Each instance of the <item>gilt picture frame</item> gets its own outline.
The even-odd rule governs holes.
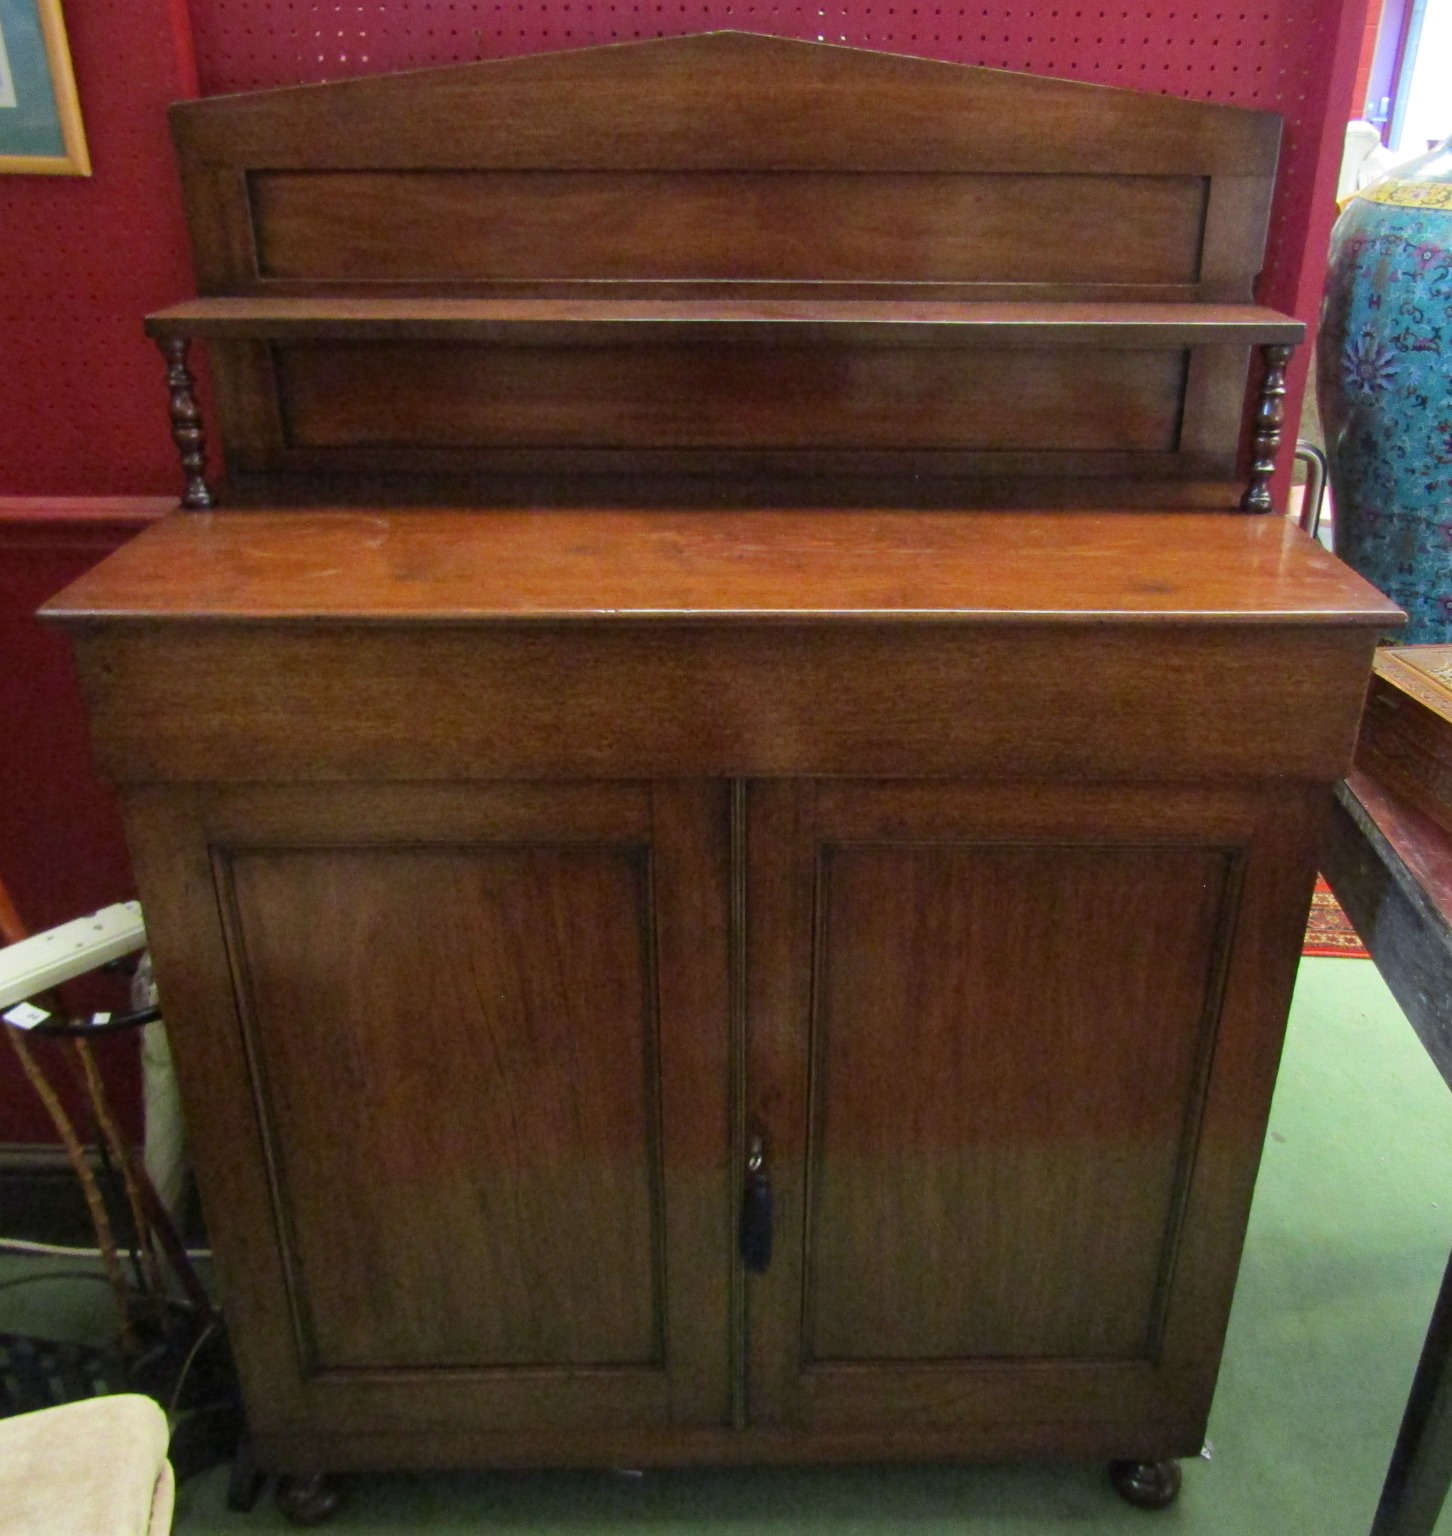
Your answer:
[[[91,167],[60,0],[0,0],[0,173],[90,176]]]

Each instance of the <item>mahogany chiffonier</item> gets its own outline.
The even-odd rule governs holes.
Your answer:
[[[175,110],[202,297],[148,322],[166,352],[188,503],[48,606],[73,637],[104,765],[121,788],[256,1452],[301,1517],[325,1510],[319,1477],[354,1468],[1050,1456],[1112,1459],[1127,1497],[1164,1503],[1206,1427],[1330,789],[1348,767],[1373,647],[1398,610],[1265,507],[1293,321],[1254,306],[1278,132],[1262,113],[730,33],[218,99]],[[228,474],[211,487],[186,345],[207,340]],[[1243,446],[1244,398],[1260,348],[1259,396]]]

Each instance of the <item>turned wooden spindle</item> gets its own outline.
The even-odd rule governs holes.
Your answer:
[[[214,498],[205,478],[206,466],[206,446],[201,411],[195,395],[195,379],[187,365],[190,342],[184,337],[163,337],[157,341],[167,363],[167,378],[172,434],[186,479],[181,505],[189,509],[208,509],[214,505]]]
[[[1294,349],[1285,345],[1271,345],[1261,348],[1265,371],[1254,415],[1253,454],[1249,484],[1241,502],[1242,511],[1267,514],[1273,510],[1270,482],[1275,471],[1277,454],[1281,445],[1286,392],[1286,371]]]

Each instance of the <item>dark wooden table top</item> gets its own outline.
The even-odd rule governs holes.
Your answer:
[[[1368,773],[1354,770],[1337,791],[1338,804],[1323,853],[1323,870],[1391,989],[1442,1075],[1452,1087],[1452,834]]]
[[[395,510],[379,509],[178,513],[154,526],[50,602],[42,613],[56,619],[468,622],[661,619],[699,621],[879,621],[1325,624],[1393,628],[1402,616],[1393,604],[1282,518],[1225,514],[1100,512],[972,513],[847,511]]]
[[[1349,775],[1341,794],[1342,803],[1369,828],[1373,824],[1404,869],[1403,884],[1422,900],[1429,915],[1436,915],[1449,933],[1448,948],[1452,954],[1452,835],[1415,806],[1396,796],[1389,788],[1365,772],[1356,771]],[[1443,1000],[1452,1008],[1452,995]]]

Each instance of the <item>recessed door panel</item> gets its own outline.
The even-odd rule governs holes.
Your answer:
[[[251,1041],[289,1246],[295,1303],[315,1369],[455,1365],[572,1366],[661,1363],[663,1343],[656,1034],[647,946],[650,866],[644,848],[408,848],[240,849],[227,859]]]
[[[807,1357],[812,1360],[1150,1357],[1187,1155],[1196,1076],[1208,1041],[1207,997],[1230,856],[1207,849],[951,845],[828,844],[819,849],[820,933],[818,1000],[813,1026],[814,1109],[808,1175]]]

